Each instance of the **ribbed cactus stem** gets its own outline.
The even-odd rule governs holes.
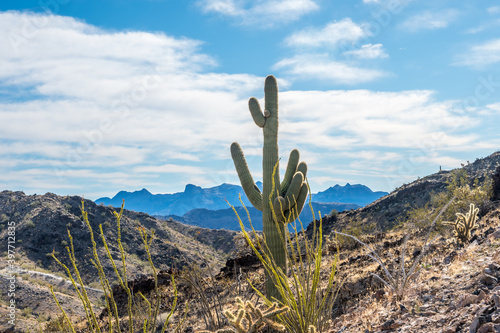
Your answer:
[[[266,252],[274,261],[276,266],[287,272],[286,222],[291,222],[299,215],[306,200],[308,189],[305,180],[308,166],[303,162],[299,163],[300,156],[297,149],[291,151],[283,182],[280,183],[279,166],[278,135],[278,86],[274,76],[267,76],[265,83],[265,110],[261,110],[259,103],[254,97],[249,100],[249,109],[255,124],[263,129],[264,140],[263,147],[263,189],[262,194],[254,182],[240,146],[236,143],[231,144],[231,154],[243,188],[249,200],[257,209],[262,210],[263,218],[263,231],[266,244]],[[268,276],[267,283],[267,295],[269,299],[276,298],[280,301],[281,297],[273,281]]]

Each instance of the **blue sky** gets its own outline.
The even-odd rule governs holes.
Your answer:
[[[285,163],[291,149],[298,148],[309,167],[309,178],[313,193],[337,184],[362,183],[376,190],[390,191],[402,184],[442,169],[451,169],[497,151],[500,146],[499,124],[500,106],[500,5],[497,1],[327,0],[197,0],[89,0],[1,1],[0,10],[0,189],[21,190],[29,194],[51,192],[62,195],[82,195],[91,199],[113,195],[120,190],[148,189],[155,194],[182,191],[188,182],[208,188],[222,183],[239,183],[229,153],[230,143],[238,140],[245,152],[255,179],[261,178],[262,131],[253,123],[246,104],[252,95],[262,100],[264,77],[269,74],[277,76],[280,88],[280,153]]]

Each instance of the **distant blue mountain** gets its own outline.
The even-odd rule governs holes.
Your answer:
[[[353,203],[362,206],[364,206],[388,194],[387,192],[379,191],[374,192],[365,185],[357,184],[352,185],[348,183],[344,186],[336,185],[327,189],[327,190],[312,195],[312,201],[315,202],[329,203],[330,202]]]
[[[186,185],[185,191],[171,194],[152,194],[148,190],[144,189],[132,192],[122,191],[118,192],[113,198],[106,197],[97,199],[95,202],[99,204],[110,205],[117,207],[121,206],[123,198],[127,209],[147,213],[151,215],[177,215],[181,216],[193,209],[201,209],[216,210],[229,208],[227,201],[235,206],[241,206],[239,199],[239,194],[241,193],[242,200],[247,207],[251,205],[244,193],[243,189],[239,186],[223,183],[225,184],[210,188],[203,188],[190,184]],[[261,187],[262,183],[258,182],[257,185]]]
[[[133,192],[121,191],[112,198],[101,198],[96,200],[96,203],[118,207],[122,204],[122,200],[125,199],[126,209],[147,213],[151,215],[164,216],[168,216],[175,215],[180,217],[194,209],[204,209],[214,211],[227,209],[229,203],[237,207],[241,206],[239,199],[240,193],[243,202],[248,207],[252,206],[246,197],[241,186],[228,184],[224,184],[210,188],[203,188],[190,184],[186,185],[185,191],[171,194],[153,194],[145,189]],[[335,204],[355,204],[350,206],[338,206],[339,210],[355,208],[365,205],[388,193],[385,192],[374,192],[364,185],[352,185],[348,184],[344,186],[336,185],[324,191],[312,195],[312,201],[316,203]],[[331,205],[321,207],[322,213],[328,213],[333,209],[338,209]],[[257,181],[257,186],[262,188],[262,183]]]

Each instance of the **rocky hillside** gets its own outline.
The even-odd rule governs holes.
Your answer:
[[[50,193],[43,195],[26,195],[21,192],[2,191],[0,195],[1,238],[6,240],[8,235],[7,223],[15,223],[15,234],[16,264],[26,269],[42,269],[57,273],[63,273],[62,268],[55,263],[49,254],[54,251],[64,262],[68,263],[65,247],[69,244],[68,229],[74,240],[75,253],[85,283],[95,282],[97,278],[94,268],[89,260],[91,255],[91,242],[89,232],[81,217],[81,198],[74,196],[61,197]],[[122,241],[130,262],[127,272],[132,277],[146,273],[148,265],[138,227],[156,231],[152,254],[153,261],[161,270],[191,262],[205,262],[218,265],[223,263],[228,253],[234,249],[233,238],[236,232],[209,230],[157,219],[146,214],[125,210],[121,223]],[[116,244],[117,226],[113,212],[117,209],[95,204],[89,200],[84,200],[85,208],[89,215],[89,220],[92,227],[100,255],[105,255],[99,233],[99,225],[102,225],[104,234],[110,246],[110,251],[115,259],[119,259],[119,250]],[[111,272],[112,266],[108,261],[104,260],[105,269]]]
[[[332,216],[324,218],[323,223],[327,232],[333,229],[340,229],[348,224],[352,221],[356,221],[361,225],[365,225],[371,223],[375,223],[377,230],[386,230],[392,227],[397,223],[398,219],[405,219],[408,209],[424,207],[429,201],[432,194],[441,192],[445,190],[447,185],[447,181],[451,175],[451,171],[442,171],[437,173],[418,179],[408,184],[403,185],[387,195],[362,208],[341,213],[336,216]],[[474,162],[463,166],[469,177],[472,180],[476,178],[481,182],[487,177],[493,177],[500,163],[500,152],[496,152],[485,158],[478,159]]]

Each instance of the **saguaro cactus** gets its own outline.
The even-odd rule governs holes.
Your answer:
[[[263,129],[264,140],[263,149],[263,189],[262,194],[256,185],[251,175],[241,147],[235,141],[231,146],[231,154],[240,180],[246,195],[255,208],[262,211],[263,217],[263,229],[264,239],[266,243],[265,250],[273,259],[277,267],[280,267],[286,274],[287,268],[286,228],[285,224],[296,219],[300,213],[306,200],[308,189],[305,179],[307,168],[306,162],[299,163],[299,152],[295,149],[291,151],[283,181],[280,184],[278,145],[278,89],[275,77],[270,75],[266,78],[264,90],[265,94],[265,108],[263,113],[257,100],[252,97],[249,101],[249,109],[255,123]],[[282,299],[273,281],[267,277],[266,291],[268,298]]]

